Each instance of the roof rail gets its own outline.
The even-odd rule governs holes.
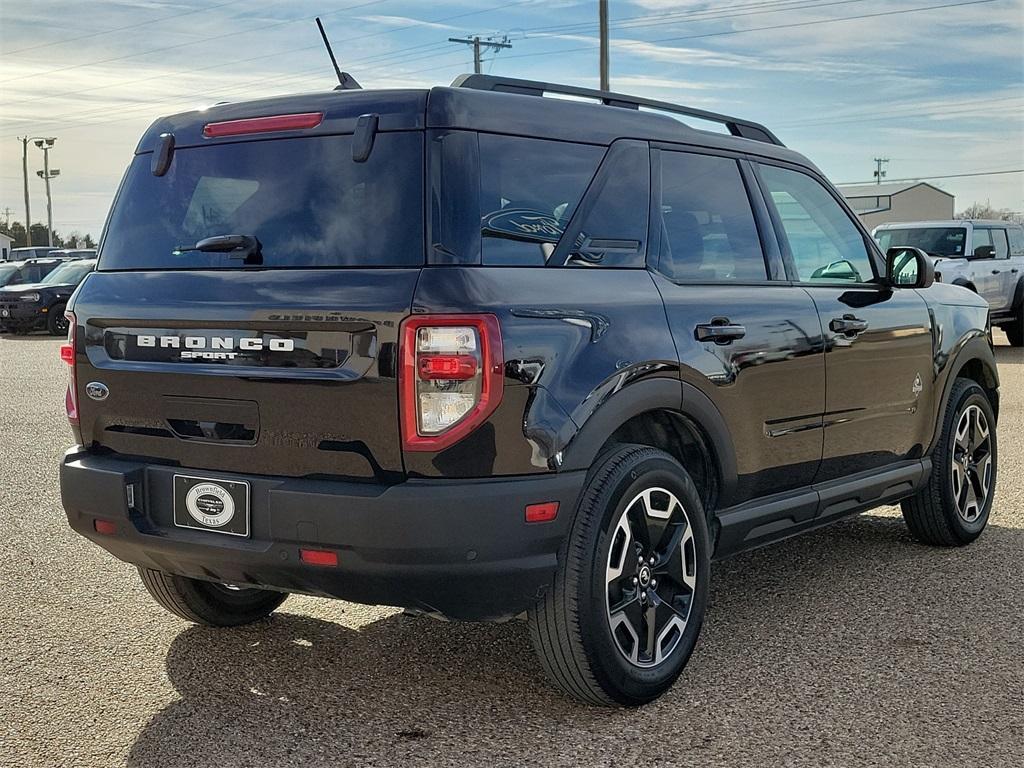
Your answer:
[[[731,135],[781,146],[785,146],[768,128],[758,123],[700,109],[649,99],[611,92],[530,80],[478,74],[459,75],[451,84],[455,87],[537,96],[543,96],[548,93],[594,99],[605,105],[637,110],[641,107],[692,117],[724,125]]]

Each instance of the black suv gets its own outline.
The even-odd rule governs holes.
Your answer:
[[[24,334],[37,329],[44,329],[52,335],[63,336],[68,333],[68,324],[65,312],[68,300],[78,285],[96,266],[96,259],[55,259],[57,266],[44,272],[44,276],[36,282],[19,282],[0,288],[0,331],[8,331],[18,334]]]
[[[963,545],[978,537],[988,521],[996,479],[997,374],[984,300],[962,288],[934,282],[929,257],[906,246],[883,254],[821,172],[757,123],[612,93],[485,76],[468,76],[433,90],[348,90],[219,106],[161,119],[143,136],[112,209],[95,271],[70,303],[68,415],[77,441],[60,466],[63,501],[71,527],[138,569],[155,601],[188,620],[221,627],[266,617],[292,592],[398,606],[455,619],[498,620],[525,614],[545,670],[564,692],[593,703],[642,704],[669,688],[692,652],[706,611],[711,560],[776,541],[880,505],[900,502],[912,534],[931,545]],[[694,130],[677,117],[715,122],[731,133]]]

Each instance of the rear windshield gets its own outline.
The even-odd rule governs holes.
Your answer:
[[[883,251],[895,246],[908,246],[918,248],[933,256],[954,257],[961,257],[965,256],[966,229],[955,227],[939,227],[935,228],[913,228],[880,230],[875,237]]]
[[[242,260],[226,254],[187,250],[204,238],[222,235],[242,235],[258,238],[262,248],[262,267],[295,267],[410,266],[423,264],[423,138],[420,132],[378,134],[367,162],[352,162],[351,136],[327,136],[221,144],[176,150],[168,172],[159,178],[151,172],[152,154],[135,156],[110,218],[100,256],[101,269],[186,269],[239,266]]]

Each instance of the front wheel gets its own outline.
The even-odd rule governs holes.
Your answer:
[[[589,477],[552,584],[544,598],[528,612],[533,645],[549,678],[565,693],[585,702],[602,705],[639,705],[655,699],[673,684],[693,652],[707,606],[710,570],[710,548],[704,511],[693,481],[676,460],[660,450],[642,446],[623,446],[608,456]]]
[[[912,535],[923,543],[942,546],[962,546],[975,540],[987,526],[996,485],[997,467],[996,421],[990,402],[984,390],[973,380],[958,379],[953,386],[943,418],[942,431],[932,455],[932,469],[927,485],[914,496],[901,503],[902,513]]]
[[[238,626],[254,622],[269,615],[287,598],[287,593],[254,588],[244,588],[204,581],[167,573],[162,571],[139,567],[139,572],[144,586],[157,603],[170,612],[189,621],[207,626],[220,627]]]
[[[65,314],[66,304],[59,304],[50,309],[47,317],[46,324],[47,331],[51,335],[65,337],[67,336],[69,323]]]

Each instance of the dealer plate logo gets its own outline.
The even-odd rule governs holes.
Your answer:
[[[204,526],[219,528],[230,522],[235,515],[235,504],[229,492],[224,488],[214,483],[207,482],[196,485],[189,490],[185,500],[186,508],[192,518]]]

